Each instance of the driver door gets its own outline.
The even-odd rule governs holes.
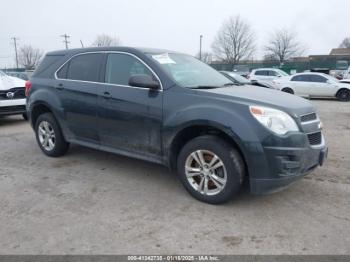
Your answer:
[[[129,78],[134,75],[146,74],[154,76],[149,67],[133,55],[125,53],[111,53],[106,55],[104,84],[100,86],[98,101],[99,110],[98,115],[99,136],[101,142],[101,146],[135,154],[139,154],[145,157],[159,157],[161,154],[161,137],[162,115],[162,103],[163,93],[161,89],[157,90],[152,90],[148,88],[133,87],[129,85]]]

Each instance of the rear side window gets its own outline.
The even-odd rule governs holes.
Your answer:
[[[94,54],[85,54],[74,57],[67,63],[58,71],[57,76],[59,78],[73,80],[87,81],[94,82],[99,82],[99,75],[101,64],[102,58],[102,54],[92,53]]]
[[[128,86],[129,84],[129,80],[132,75],[146,74],[154,77],[152,73],[146,66],[133,56],[125,54],[119,54],[109,54],[107,60],[105,80],[106,83]]]

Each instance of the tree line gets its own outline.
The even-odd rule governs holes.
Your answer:
[[[202,52],[201,57],[203,62],[210,63],[213,57],[217,60],[235,65],[240,61],[252,59],[258,50],[256,35],[249,22],[238,15],[232,16],[226,19],[218,31],[211,47],[213,52]],[[263,46],[264,60],[277,61],[281,64],[293,57],[301,56],[305,51],[305,47],[303,43],[299,41],[296,33],[285,28],[278,28],[269,37],[267,43]],[[40,61],[43,55],[43,51],[30,45],[24,45],[19,49],[18,56],[19,64],[28,69],[34,69]],[[119,38],[115,38],[105,34],[101,34],[96,37],[91,46],[95,47],[118,46],[121,42]],[[341,48],[350,48],[350,37],[346,37],[339,46]]]

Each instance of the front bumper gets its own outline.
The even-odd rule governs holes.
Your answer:
[[[267,162],[271,176],[268,178],[250,178],[250,188],[252,193],[257,194],[266,194],[276,192],[281,190],[287,186],[315,170],[318,166],[322,166],[328,154],[328,149],[324,142],[318,147],[295,148],[273,147],[268,147],[264,148]]]
[[[3,115],[8,115],[21,114],[26,113],[26,99],[10,99],[8,100],[0,100],[0,115],[5,116]]]

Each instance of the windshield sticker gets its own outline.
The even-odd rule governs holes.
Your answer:
[[[158,62],[158,63],[163,64],[176,64],[176,62],[170,58],[168,53],[163,53],[165,54],[156,55],[152,55],[152,58]]]

